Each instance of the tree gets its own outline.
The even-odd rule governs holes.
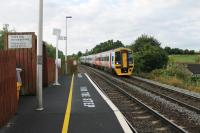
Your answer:
[[[10,32],[15,32],[14,28],[13,30],[9,30],[9,24],[4,24],[2,29],[0,29],[0,49],[3,49],[4,47],[4,39],[5,33]]]
[[[135,71],[140,72],[151,72],[152,70],[162,68],[166,66],[168,61],[168,57],[165,51],[161,48],[157,46],[153,46],[149,44],[146,45],[142,48],[141,49],[136,55],[135,61],[133,62],[135,62],[135,66],[137,70]]]
[[[152,70],[162,68],[166,66],[168,61],[168,56],[164,49],[163,49],[160,47],[161,43],[157,40],[154,38],[150,36],[150,37],[146,35],[142,35],[141,37],[138,37],[138,39],[136,39],[135,43],[132,44],[131,47],[134,52],[135,60],[135,70],[137,73],[144,72],[151,72]]]
[[[148,44],[148,45],[160,47],[161,43],[156,39],[154,37],[143,34],[144,35],[142,35],[136,39],[134,43],[130,46],[133,51],[136,52],[140,51],[144,46]]]
[[[82,52],[80,50],[77,54],[77,55],[79,59],[82,55]]]
[[[165,52],[169,55],[171,54],[171,48],[167,46],[167,47],[164,48]]]
[[[122,47],[124,47],[124,45],[121,41],[117,40],[115,43],[113,40],[109,40],[105,42],[102,42],[94,47],[90,52],[89,50],[89,54],[93,54],[102,52],[117,48]]]
[[[49,57],[56,59],[56,48],[52,46],[52,45],[47,43],[46,41],[45,43],[47,51],[48,58]],[[61,58],[61,60],[65,60],[65,57],[62,51],[58,50],[58,58]]]
[[[189,50],[187,49],[185,49],[184,52],[184,54],[189,54]]]
[[[6,32],[8,32],[8,27],[10,26],[6,24],[4,25],[3,26],[3,27],[0,31],[0,49],[3,49],[4,47],[4,37]]]
[[[195,51],[194,50],[190,50],[189,53],[190,54],[195,54]]]

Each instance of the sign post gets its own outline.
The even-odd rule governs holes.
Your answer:
[[[54,85],[60,85],[58,81],[58,42],[61,32],[61,30],[59,29],[53,29],[53,35],[57,36],[56,37],[56,55],[55,66],[56,64],[55,71],[55,81]]]

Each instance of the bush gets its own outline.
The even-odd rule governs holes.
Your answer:
[[[142,51],[137,52],[135,56],[135,69],[136,69],[135,71],[139,73],[142,72],[150,72],[155,69],[159,69],[165,67],[166,67],[168,61],[168,57],[164,50],[161,48],[156,46],[152,46],[148,44],[146,44],[143,49],[140,50]]]
[[[167,73],[169,76],[174,76],[185,81],[189,80],[191,77],[191,75],[188,70],[184,65],[180,64],[172,64],[169,68],[168,66]]]
[[[157,69],[162,68],[166,66],[168,61],[168,56],[166,52],[160,47],[161,43],[158,40],[151,36],[145,35],[141,35],[143,36],[138,37],[135,41],[130,47],[134,52],[135,68],[135,72],[137,73],[146,72],[144,73],[150,72],[155,69]]]

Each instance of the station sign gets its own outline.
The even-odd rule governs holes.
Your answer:
[[[59,38],[57,39],[62,40],[66,40],[68,38],[65,36],[59,36]]]
[[[53,35],[60,36],[61,32],[61,30],[56,28],[54,28],[53,31]]]
[[[32,48],[32,35],[29,35],[25,34],[27,35],[23,35],[19,34],[21,35],[8,35],[8,47],[9,49],[16,48]]]

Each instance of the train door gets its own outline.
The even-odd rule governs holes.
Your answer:
[[[111,63],[112,61],[111,65],[112,63],[111,67],[114,68],[115,66],[115,61],[114,56],[115,58],[115,54],[112,50],[111,55]]]
[[[123,73],[127,73],[128,71],[128,56],[127,51],[121,51],[121,60],[122,64],[120,65],[122,65],[121,72]]]
[[[127,63],[127,52],[122,52],[122,66],[123,68],[127,68],[128,64]]]

